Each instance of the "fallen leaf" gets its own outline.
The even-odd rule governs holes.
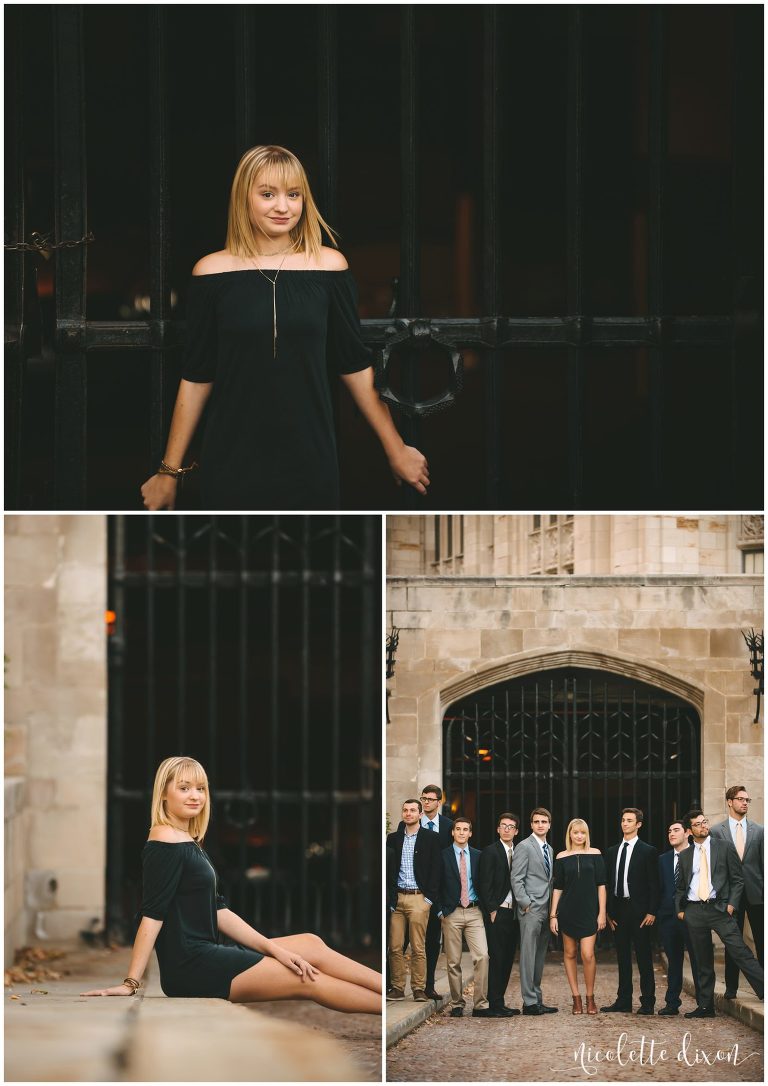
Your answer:
[[[13,994],[9,997],[13,1000],[18,1000],[21,998],[18,996]]]
[[[30,989],[30,994],[36,994],[47,995],[48,991],[46,990],[35,988]]]

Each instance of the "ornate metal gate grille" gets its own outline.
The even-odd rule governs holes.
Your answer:
[[[603,672],[571,668],[540,673],[487,688],[450,706],[444,717],[444,760],[447,800],[453,810],[461,810],[474,820],[476,844],[488,844],[495,836],[495,817],[503,810],[512,810],[521,816],[520,837],[529,834],[529,812],[536,806],[545,806],[554,815],[550,840],[556,850],[563,847],[566,824],[573,817],[583,817],[590,826],[592,843],[603,850],[620,837],[620,809],[632,805],[645,811],[643,838],[662,850],[666,844],[666,828],[671,818],[685,813],[699,798],[699,719],[695,709],[681,699],[647,685]]]
[[[139,897],[141,849],[147,834],[152,783],[158,762],[172,754],[183,752],[199,759],[209,772],[214,812],[207,840],[233,908],[268,935],[310,929],[344,944],[378,944],[380,908],[378,850],[380,812],[379,517],[192,516],[110,517],[109,605],[115,616],[109,643],[109,824],[108,925],[114,933],[127,933]]]
[[[483,40],[472,38],[472,62],[481,74],[475,111],[481,128],[477,152],[467,156],[460,136],[448,151],[471,158],[478,179],[478,266],[470,274],[480,286],[477,315],[466,308],[445,320],[426,315],[419,296],[424,238],[420,205],[425,146],[435,140],[424,98],[444,91],[449,60],[436,68],[424,6],[401,4],[393,47],[399,62],[399,101],[388,89],[382,104],[383,128],[399,131],[400,281],[393,317],[363,322],[366,342],[382,349],[403,333],[400,393],[411,401],[426,396],[428,364],[420,364],[419,345],[432,343],[434,355],[457,349],[471,356],[472,409],[466,394],[445,422],[417,417],[403,420],[404,437],[429,452],[441,441],[443,478],[435,471],[432,500],[437,508],[626,507],[626,488],[631,485],[637,508],[680,508],[682,492],[695,507],[746,508],[759,506],[761,487],[760,247],[761,108],[760,9],[741,4],[718,10],[725,21],[716,56],[726,61],[730,160],[717,164],[711,204],[695,232],[704,237],[714,222],[725,238],[725,287],[714,306],[702,308],[697,297],[676,307],[670,296],[670,225],[698,183],[698,165],[678,154],[674,178],[667,144],[676,119],[667,99],[677,70],[670,58],[670,19],[690,17],[692,33],[703,9],[653,5],[643,14],[643,109],[648,109],[631,178],[618,184],[641,193],[635,222],[622,224],[629,233],[641,224],[635,271],[644,300],[634,312],[596,312],[588,294],[590,201],[600,201],[593,141],[612,147],[628,124],[594,120],[595,105],[606,98],[591,87],[587,54],[604,56],[609,49],[600,35],[603,7],[547,11],[548,31],[535,22],[535,6],[481,5],[462,9]],[[175,83],[169,76],[188,9],[177,17],[167,4],[136,9],[135,32],[149,58],[148,84],[133,91],[137,102],[147,97],[148,136],[141,175],[148,177],[149,318],[124,321],[86,317],[86,245],[56,251],[53,389],[30,407],[30,355],[37,349],[30,258],[10,255],[7,308],[7,508],[114,508],[119,475],[134,501],[137,480],[159,461],[174,388],[175,354],[183,324],[172,315],[170,261],[173,162],[169,101]],[[87,96],[99,95],[99,87],[86,86],[83,22],[94,18],[87,5],[53,5],[37,17],[24,4],[9,8],[8,96],[13,109],[7,170],[9,240],[13,245],[35,230],[51,230],[55,212],[55,241],[77,241],[87,234],[86,161],[100,154],[86,142]],[[531,212],[516,182],[537,155],[517,146],[515,134],[531,114],[531,139],[544,129],[563,149],[564,191],[556,196],[566,208],[558,275],[563,277],[566,299],[544,316],[519,312],[514,290],[504,285],[511,254],[503,252],[501,224],[518,223]],[[337,222],[340,149],[377,123],[340,126],[340,77],[352,64],[357,43],[343,37],[345,18],[335,4],[302,9],[302,21],[313,21],[317,65],[306,99],[297,93],[295,110],[306,111],[307,101],[317,102],[318,203],[331,222]],[[234,137],[228,150],[219,149],[223,176],[246,146],[258,142],[263,125],[260,43],[252,5],[202,9],[226,35],[234,59],[231,89],[221,91],[221,116],[235,116]],[[93,380],[110,381],[104,349],[121,350],[120,368],[147,382],[147,406],[130,433],[133,452],[111,450],[107,427],[97,453],[88,450],[89,428],[104,411],[86,413]],[[508,77],[533,39],[546,52],[551,29],[561,50],[557,93],[566,104],[554,125],[536,113],[538,93],[519,93]],[[37,188],[45,188],[45,222],[27,221],[25,170],[35,156],[52,167],[46,175],[37,165]],[[620,457],[606,456],[605,431],[615,419]],[[457,501],[456,475],[461,471],[471,499]],[[599,398],[614,381],[624,382],[618,400]],[[539,419],[540,431],[519,439],[525,420]],[[698,458],[717,448],[717,459],[703,469]],[[107,464],[101,496],[93,472]],[[397,500],[425,505],[405,488]],[[454,458],[458,435],[473,435]],[[23,476],[40,463],[36,485]],[[695,472],[688,467],[691,447],[698,451]],[[389,490],[375,504],[392,503]]]

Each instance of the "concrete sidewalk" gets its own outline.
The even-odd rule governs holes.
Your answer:
[[[338,1017],[355,1022],[354,1037],[380,1047],[380,1018],[366,1015],[338,1015],[319,1007],[323,1028],[313,1028],[269,1012],[279,1004],[236,1005],[220,999],[173,999],[163,996],[154,962],[147,975],[145,989],[136,997],[82,998],[80,993],[91,988],[113,986],[127,974],[130,949],[89,950],[77,948],[54,964],[62,979],[16,984],[5,991],[5,1081],[380,1081],[380,1063],[373,1074],[369,1058],[363,1067],[356,1057],[355,1044],[338,1041],[329,1031]],[[308,1004],[296,1003],[300,1016]]]

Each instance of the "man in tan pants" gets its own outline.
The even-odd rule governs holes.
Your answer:
[[[389,958],[391,987],[387,991],[387,1000],[404,1000],[406,969],[403,948],[407,929],[411,952],[410,957],[412,998],[416,1001],[427,1001],[425,937],[431,904],[437,900],[440,868],[440,849],[437,835],[422,827],[420,823],[422,805],[419,799],[410,799],[403,802],[401,826],[387,837],[386,844],[393,852],[392,865],[397,872],[396,901],[390,905]]]
[[[496,1017],[495,1013],[490,1010],[487,997],[489,956],[478,887],[480,851],[469,846],[468,841],[472,834],[472,825],[468,819],[461,816],[454,820],[452,831],[453,845],[443,850],[441,855],[442,873],[439,899],[444,951],[446,956],[451,1002],[450,1017],[462,1017],[465,1004],[461,966],[462,948],[462,935],[466,940],[474,965],[474,1004],[472,1013],[473,1017]]]

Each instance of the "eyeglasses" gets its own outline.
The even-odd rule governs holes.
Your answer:
[[[439,801],[438,797],[431,795],[422,795],[420,798],[422,802],[437,802]]]
[[[702,819],[691,823],[691,828],[699,828],[705,825],[709,825],[709,819]]]
[[[739,796],[735,796],[734,799],[748,804],[752,802],[752,799],[748,797]]]

